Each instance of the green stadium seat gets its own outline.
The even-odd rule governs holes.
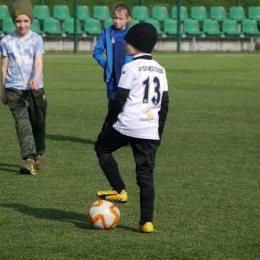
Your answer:
[[[9,13],[8,7],[5,5],[0,5],[0,19],[2,22],[5,18],[9,18],[11,17]]]
[[[245,19],[242,23],[242,32],[246,35],[252,36],[256,36],[260,35],[260,32],[257,25],[257,21],[249,19]]]
[[[174,35],[176,36],[178,32],[177,31],[177,20],[171,19],[167,19],[164,23],[164,30],[167,35]]]
[[[215,20],[219,22],[222,22],[227,19],[227,16],[225,8],[220,6],[212,6],[210,10],[210,18]]]
[[[253,7],[249,7],[248,11],[248,15],[249,19],[256,20],[254,21],[260,22],[260,6],[251,6]]]
[[[104,23],[104,28],[107,28],[111,26],[112,24],[113,26],[113,19],[111,18],[109,18],[105,20]]]
[[[139,23],[139,20],[132,18],[130,21],[130,26],[132,26]]]
[[[45,31],[41,30],[40,23],[38,19],[34,19],[33,23],[32,23],[30,28],[31,30],[32,31],[36,33],[41,35],[45,34]]]
[[[208,15],[205,7],[201,6],[193,6],[191,9],[191,18],[196,20],[200,22],[202,22],[207,19],[208,19]]]
[[[99,20],[100,21],[105,21],[106,19],[111,18],[108,6],[94,6],[93,13],[93,17]]]
[[[237,21],[236,20],[226,19],[228,20],[224,20],[222,26],[222,30],[225,35],[230,36],[241,36],[242,34],[240,30],[239,31],[239,26]]]
[[[229,18],[235,20],[239,22],[241,22],[246,19],[245,12],[244,8],[240,6],[232,6],[231,8],[230,6],[229,13]]]
[[[86,19],[91,17],[90,15],[88,6],[84,5],[78,5],[77,8],[77,16],[80,21],[85,21]]]
[[[183,6],[181,6],[180,11],[181,12],[180,16],[180,20],[183,21],[187,19],[189,19],[188,12],[187,13],[187,8]],[[172,19],[173,19],[177,20],[178,16],[177,18],[177,6],[173,6],[172,8],[171,15]]]
[[[65,21],[66,19],[71,18],[70,11],[68,7],[69,6],[63,5],[54,5],[53,10],[53,17],[59,20],[60,21]]]
[[[223,34],[224,33],[220,31],[219,24],[217,20],[209,19],[208,19],[203,22],[203,30],[206,35],[213,36],[219,36]]]
[[[132,12],[132,18],[139,20],[140,22],[144,22],[145,20],[150,19],[150,14],[149,16],[148,8],[145,6],[134,6]]]
[[[184,33],[188,35],[196,36],[200,36],[204,34],[204,32],[200,30],[199,21],[191,19],[188,19],[184,21]]]
[[[84,30],[87,34],[92,35],[100,35],[102,31],[100,21],[97,19],[93,18],[89,18],[85,20],[84,26]]]
[[[169,16],[167,8],[164,6],[154,6],[152,10],[152,18],[163,22],[169,18]]]
[[[33,9],[34,15],[35,18],[39,20],[43,20],[44,21],[46,19],[51,17],[49,9],[50,8],[46,5],[34,5]]]
[[[242,23],[242,31],[245,35],[250,37],[250,41],[251,45],[250,46],[250,50],[253,51],[255,47],[254,44],[254,37],[260,35],[260,32],[258,28],[257,21],[249,19],[245,19]]]
[[[50,17],[52,18],[49,18],[45,19],[43,28],[46,34],[51,35],[62,35],[64,33],[61,29],[60,23],[58,19],[54,18]]]
[[[65,34],[72,35],[74,35],[74,18],[69,18],[65,20],[64,25],[64,30]],[[77,20],[77,34],[79,35],[83,35],[84,33],[84,32],[81,28],[80,22],[81,21]]]
[[[188,19],[184,21],[184,33],[187,35],[192,37],[191,51],[196,51],[196,37],[204,37],[204,32],[200,30],[200,28],[199,21],[197,20],[192,19]]]
[[[156,28],[158,36],[159,35],[165,34],[165,32],[161,30],[161,26],[159,21],[152,18],[150,18],[144,21],[147,23],[150,23],[151,24]]]
[[[4,19],[2,25],[2,30],[4,34],[9,34],[14,31],[16,30],[16,28],[11,17],[8,17]]]

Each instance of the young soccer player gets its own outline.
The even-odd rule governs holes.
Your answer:
[[[97,61],[100,66],[104,69],[104,80],[106,83],[108,103],[108,108],[109,108],[111,101],[115,98],[115,94],[118,84],[121,73],[122,68],[125,63],[132,61],[132,56],[127,56],[124,47],[124,39],[123,39],[127,32],[128,32],[131,18],[131,10],[129,6],[125,3],[121,2],[116,4],[113,8],[113,25],[103,30],[95,47],[93,52],[93,56]],[[106,60],[103,54],[104,52],[106,52]]]
[[[139,225],[136,230],[139,232],[149,233],[155,231],[152,223],[153,219],[154,199],[155,195],[153,175],[156,153],[163,131],[168,111],[168,85],[164,68],[152,59],[151,53],[157,41],[157,31],[153,25],[146,23],[140,23],[130,28],[130,29],[124,38],[126,42],[125,47],[127,54],[134,57],[133,61],[124,65],[115,98],[107,115],[101,132],[95,144],[95,150],[99,160],[99,164],[105,175],[112,189],[108,191],[98,191],[97,196],[102,199],[108,200],[120,203],[126,203],[128,199],[128,194],[124,183],[119,172],[118,165],[113,157],[112,153],[126,144],[130,142],[136,166],[136,175],[137,183],[140,188],[140,203],[141,215]]]
[[[15,126],[21,150],[21,155],[25,162],[20,168],[20,173],[29,174],[36,174],[36,168],[40,170],[44,170],[48,168],[46,164],[44,155],[45,149],[45,122],[47,102],[42,80],[42,71],[43,67],[42,56],[44,52],[43,47],[43,42],[42,37],[30,30],[30,26],[34,19],[33,9],[30,0],[17,0],[12,6],[12,18],[16,28],[15,31],[3,37],[0,49],[0,54],[2,57],[2,91],[1,100],[4,105],[8,104],[15,121]]]

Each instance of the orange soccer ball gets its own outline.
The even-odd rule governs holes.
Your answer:
[[[90,207],[88,211],[88,218],[90,223],[93,228],[97,229],[110,230],[112,229],[119,223],[120,219],[120,212],[117,206],[114,204],[112,202],[100,199],[100,200],[95,201]]]

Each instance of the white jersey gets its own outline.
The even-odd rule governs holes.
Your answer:
[[[137,138],[144,139],[159,140],[158,129],[158,120],[159,118],[158,113],[161,108],[162,95],[164,91],[168,91],[168,86],[165,69],[155,61],[150,59],[138,58],[138,54],[133,61],[124,65],[118,87],[131,90],[122,111],[118,116],[118,120],[114,123],[113,127],[118,131],[124,135]],[[145,57],[150,57],[145,53]]]

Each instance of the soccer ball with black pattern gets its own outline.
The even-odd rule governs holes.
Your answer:
[[[99,200],[95,201],[90,207],[88,211],[88,218],[90,223],[93,228],[97,229],[110,230],[112,229],[119,223],[120,219],[120,212],[117,206],[111,202],[109,201],[103,200]]]

